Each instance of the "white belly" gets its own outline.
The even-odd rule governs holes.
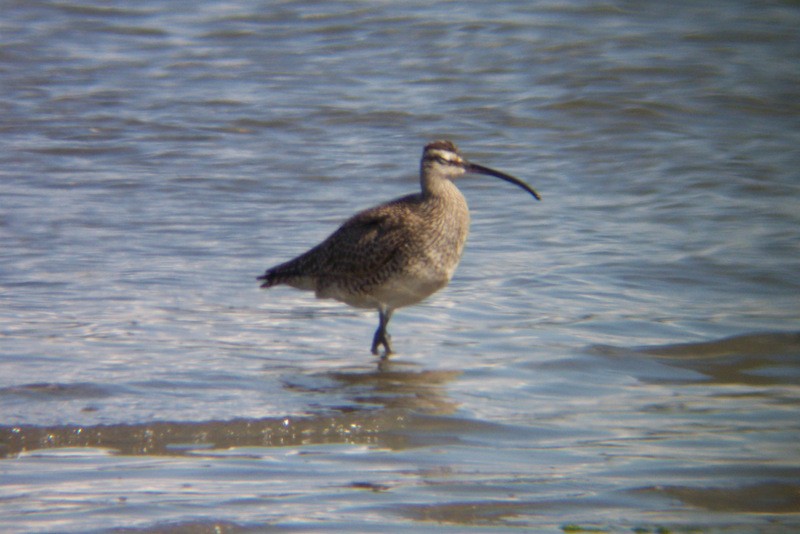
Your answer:
[[[375,290],[373,294],[377,302],[393,309],[415,304],[423,300],[444,287],[449,283],[449,277],[417,277],[406,275],[391,279],[385,284]]]
[[[331,298],[345,303],[351,306],[363,308],[376,308],[383,306],[394,309],[414,304],[421,301],[447,285],[454,271],[454,268],[444,271],[439,271],[427,269],[406,271],[393,276],[380,285],[372,288],[367,292],[360,292],[334,284],[328,285],[321,291],[317,290],[316,297],[321,298]]]

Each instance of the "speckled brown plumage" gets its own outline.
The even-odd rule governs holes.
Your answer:
[[[305,290],[313,290],[318,298],[332,298],[356,307],[379,309],[380,323],[373,340],[372,352],[376,354],[382,344],[387,355],[393,351],[386,327],[394,309],[416,303],[447,285],[457,267],[467,237],[470,219],[466,201],[452,180],[467,172],[490,174],[519,185],[538,197],[530,187],[510,176],[465,161],[451,141],[437,141],[426,145],[421,163],[421,192],[399,198],[356,214],[320,244],[298,257],[269,269],[260,277],[262,289],[282,284]]]

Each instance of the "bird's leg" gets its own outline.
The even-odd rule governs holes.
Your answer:
[[[379,325],[374,335],[371,351],[374,355],[379,355],[378,346],[382,344],[385,350],[383,357],[387,357],[393,353],[391,342],[391,337],[387,331],[387,326],[392,315],[393,310],[382,305],[379,309]]]

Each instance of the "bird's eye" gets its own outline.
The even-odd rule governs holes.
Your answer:
[[[439,164],[444,165],[448,165],[450,162],[443,157],[441,156],[436,156],[436,160]]]

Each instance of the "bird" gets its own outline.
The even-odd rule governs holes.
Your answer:
[[[333,299],[357,308],[377,309],[380,321],[372,339],[371,352],[385,359],[394,353],[391,337],[386,328],[396,309],[418,303],[448,285],[460,260],[469,230],[470,216],[466,200],[453,181],[467,173],[492,176],[518,186],[540,201],[540,195],[529,185],[516,177],[469,161],[462,156],[457,146],[450,140],[436,140],[425,145],[420,164],[420,192],[407,195],[359,212],[347,220],[321,243],[295,258],[268,269],[258,278],[262,288],[285,285],[302,290],[314,291],[317,298]]]

